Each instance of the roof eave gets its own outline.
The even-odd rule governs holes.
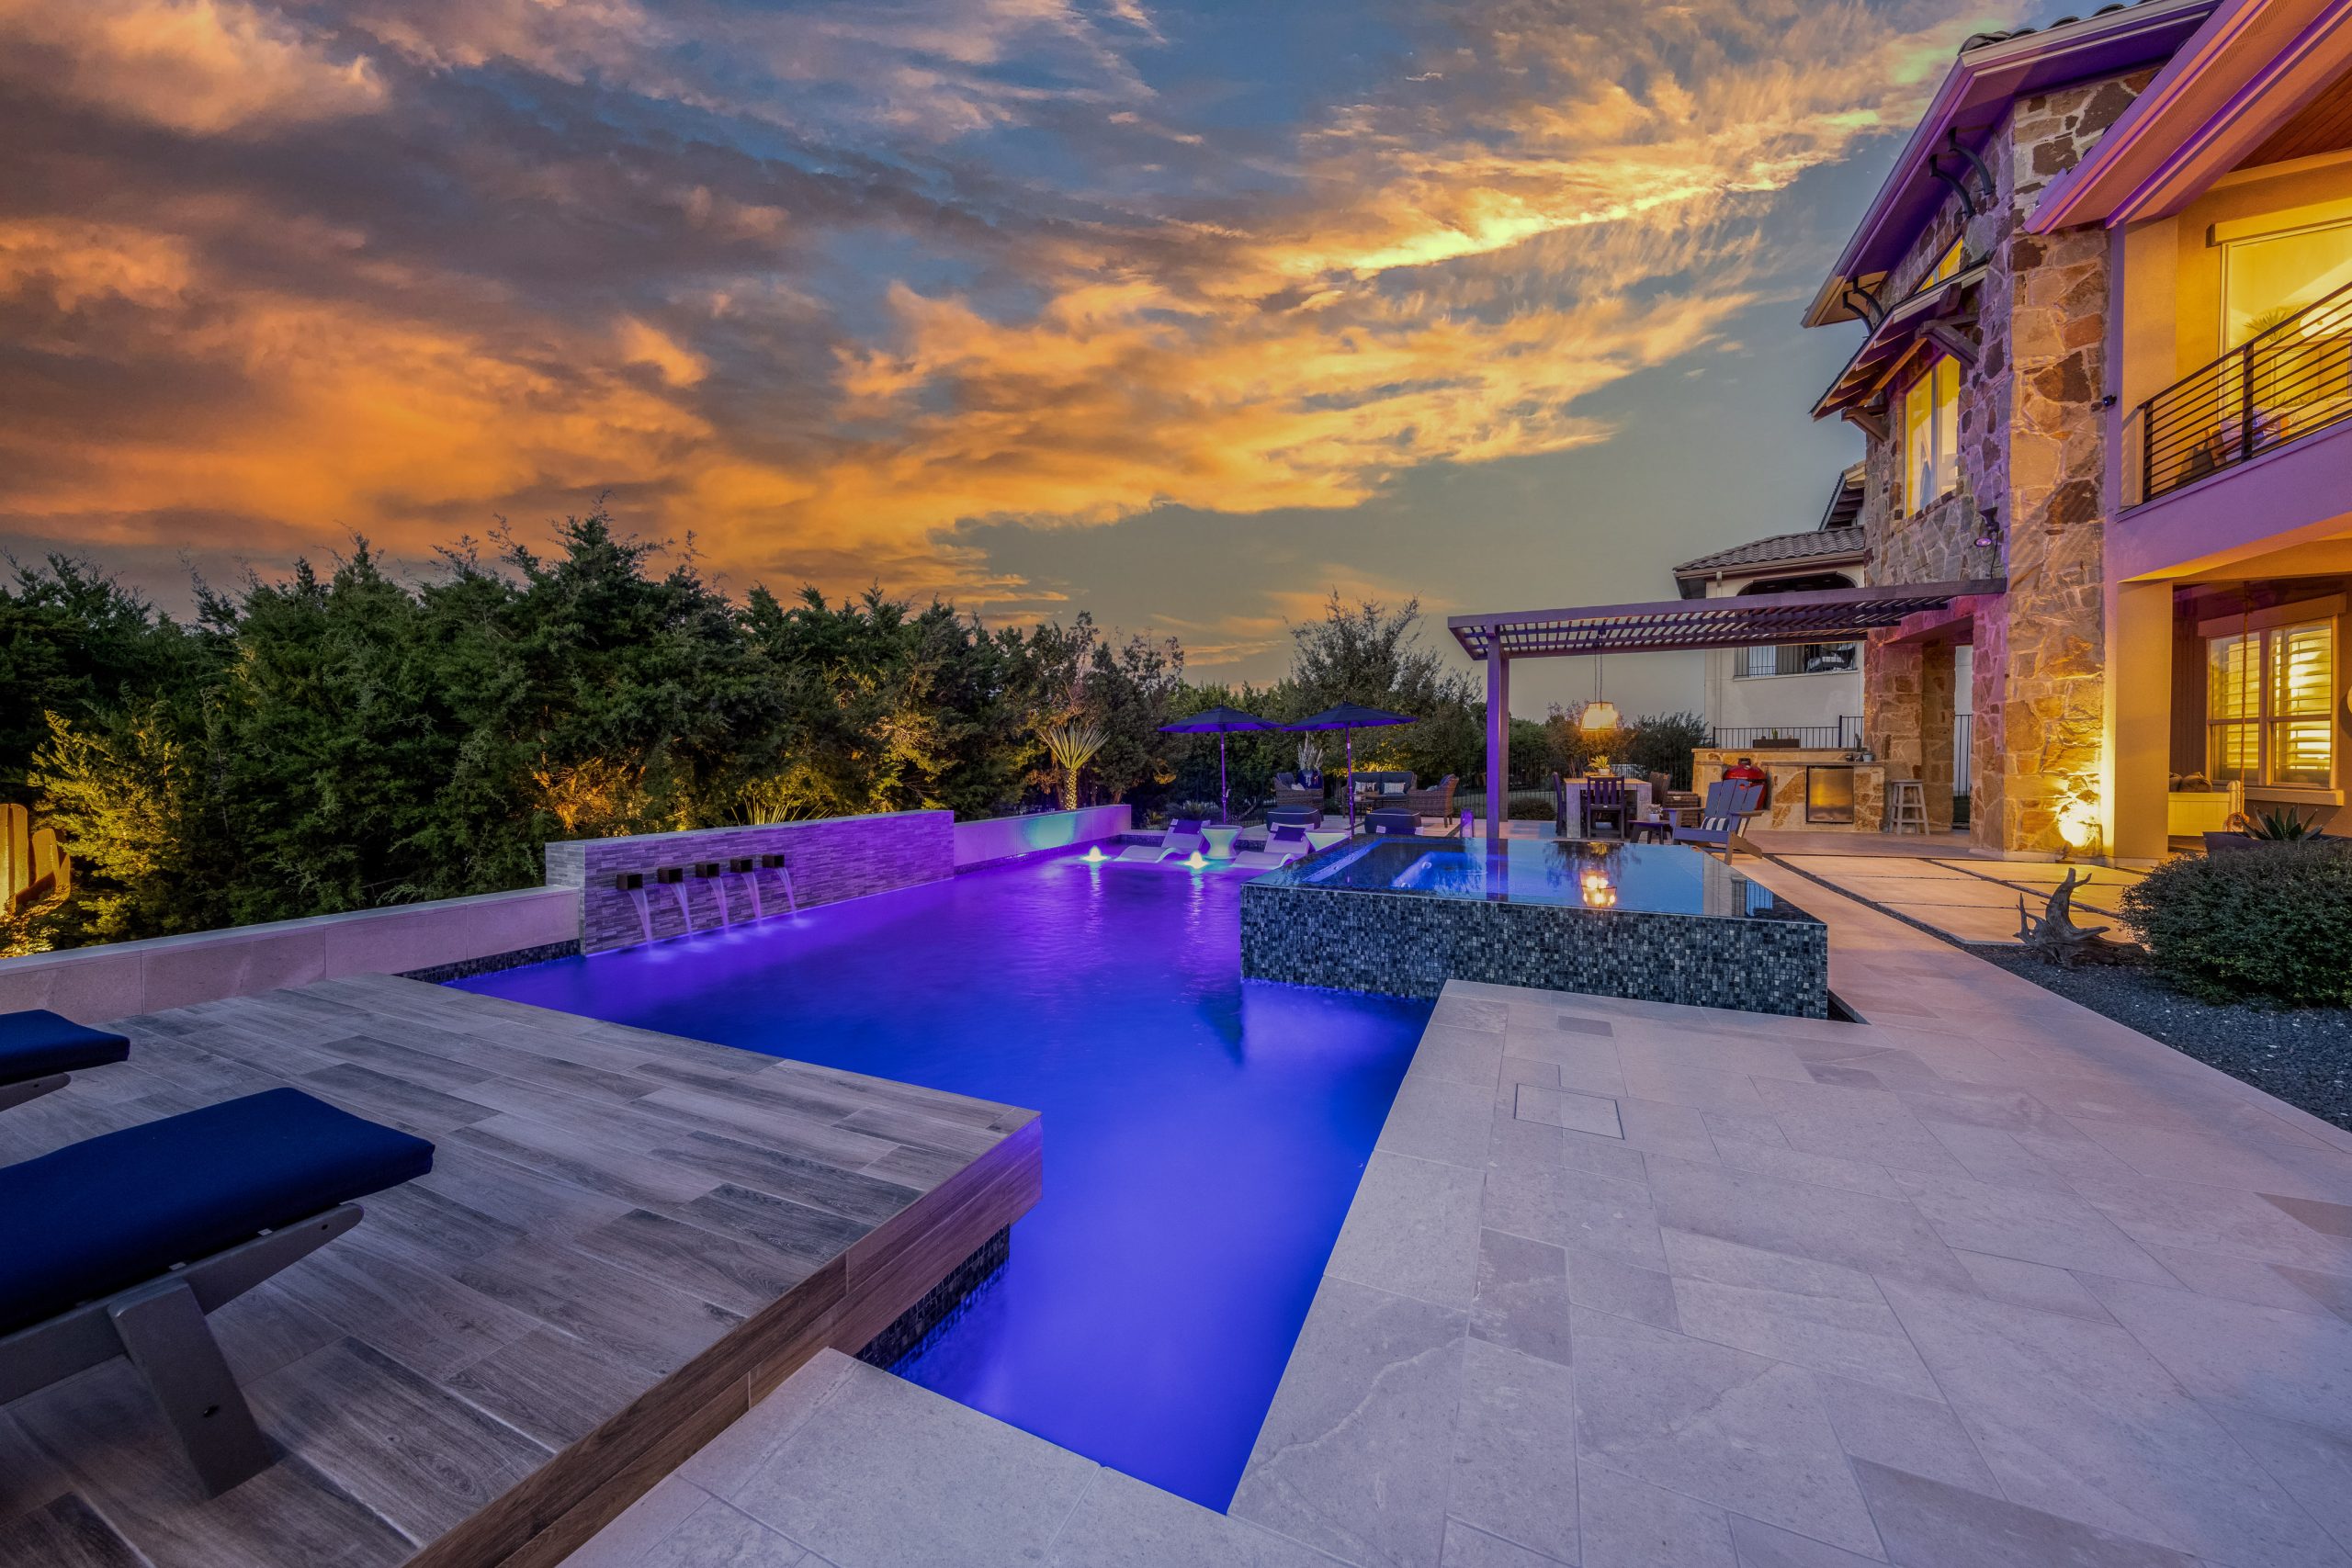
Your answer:
[[[2222,0],[2144,0],[2128,8],[1966,50],[1955,61],[1805,314],[1803,324],[1811,328],[1854,318],[1841,299],[1849,281],[1884,272],[1946,197],[1942,186],[1922,187],[1927,164],[1956,134],[1979,140],[1996,125],[2018,92],[2044,90],[2065,82],[2120,72],[2167,55],[2199,27]]]
[[[2243,160],[2352,64],[2352,0],[2224,0],[2078,164],[2052,184],[2026,221],[2028,231],[2040,233],[2093,223],[2112,226],[2176,213]]]

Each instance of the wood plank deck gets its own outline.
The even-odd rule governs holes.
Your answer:
[[[1042,1131],[1034,1112],[408,981],[368,976],[144,1015],[119,1025],[133,1041],[130,1061],[78,1076],[68,1089],[0,1114],[0,1164],[237,1095],[288,1084],[437,1144],[430,1176],[368,1200],[358,1228],[212,1316],[216,1331],[281,1460],[222,1498],[203,1500],[130,1369],[120,1359],[0,1409],[0,1568],[151,1562],[160,1568],[530,1567],[557,1562],[822,1348],[856,1352],[1036,1200]]]

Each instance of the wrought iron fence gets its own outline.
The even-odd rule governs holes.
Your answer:
[[[2267,328],[2236,349],[2154,395],[2135,410],[2126,432],[2127,474],[2137,485],[2126,504],[2148,502],[2315,431],[2352,418],[2352,285],[2346,285]]]

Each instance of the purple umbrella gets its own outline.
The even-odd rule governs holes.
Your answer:
[[[1218,705],[1161,727],[1161,732],[1186,733],[1216,733],[1219,739],[1220,766],[1220,821],[1229,821],[1229,804],[1227,776],[1226,737],[1228,733],[1278,730],[1284,727],[1228,706]]]
[[[1416,717],[1353,704],[1340,704],[1310,717],[1282,727],[1294,731],[1341,729],[1345,734],[1348,784],[1349,829],[1352,837],[1355,821],[1351,730],[1355,728],[1378,728],[1419,722]]]

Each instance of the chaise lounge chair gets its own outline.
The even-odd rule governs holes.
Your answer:
[[[1306,837],[1306,828],[1298,824],[1273,823],[1268,826],[1265,844],[1261,849],[1238,852],[1233,858],[1236,865],[1256,869],[1267,869],[1287,864],[1309,852],[1311,848]]]
[[[1172,857],[1182,858],[1204,849],[1205,842],[1201,830],[1204,824],[1203,819],[1173,819],[1158,845],[1129,845],[1115,858],[1120,861],[1159,862]]]
[[[65,1087],[73,1071],[125,1061],[130,1044],[126,1036],[83,1026],[45,1009],[0,1013],[0,1110],[19,1104]]]
[[[216,1496],[267,1467],[271,1454],[204,1316],[348,1230],[363,1217],[356,1200],[424,1175],[432,1168],[433,1145],[287,1088],[268,1090],[84,1141],[0,1169],[0,1404],[125,1354],[140,1371],[208,1493]]]

